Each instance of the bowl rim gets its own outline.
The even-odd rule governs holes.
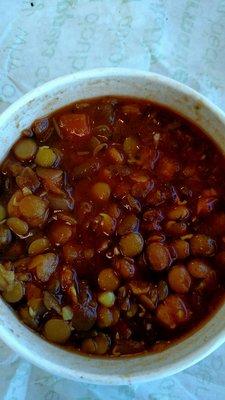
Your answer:
[[[225,342],[225,327],[211,339],[202,344],[197,350],[193,350],[188,354],[180,358],[170,365],[162,366],[158,369],[156,373],[144,371],[141,373],[133,373],[128,376],[124,376],[83,372],[83,376],[79,375],[79,371],[70,367],[59,365],[41,355],[27,349],[18,340],[15,333],[0,323],[0,338],[11,348],[33,364],[53,374],[78,381],[106,385],[119,385],[144,382],[166,377],[177,373],[195,364],[210,354]],[[191,98],[195,101],[200,102],[207,108],[209,108],[222,123],[225,128],[225,113],[216,105],[195,90],[182,83],[175,80],[159,74],[135,69],[121,68],[96,68],[59,77],[43,84],[25,94],[6,109],[0,116],[0,127],[6,121],[22,107],[33,100],[46,94],[55,89],[60,90],[60,87],[65,86],[74,81],[93,79],[101,79],[113,77],[124,78],[139,78],[153,80],[175,89],[180,93],[184,94]],[[151,357],[151,353],[144,355],[144,357]],[[36,336],[38,340],[42,340],[40,336]],[[118,362],[117,358],[111,361]],[[52,344],[53,349],[58,348]]]

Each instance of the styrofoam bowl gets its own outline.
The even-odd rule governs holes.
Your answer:
[[[77,73],[59,78],[43,85],[22,97],[7,109],[0,117],[0,159],[4,158],[8,151],[20,134],[21,130],[27,127],[36,119],[72,102],[83,99],[108,95],[116,95],[133,96],[150,100],[167,106],[188,118],[205,130],[210,137],[225,151],[225,116],[223,112],[201,95],[186,86],[175,81],[159,75],[146,72],[117,68],[119,69],[100,69]],[[225,304],[218,310],[207,323],[189,337],[161,352],[153,354],[120,358],[116,359],[90,357],[66,351],[49,343],[33,332],[21,322],[7,304],[0,299],[0,338],[15,351],[35,365],[57,375],[75,380],[98,384],[123,384],[153,380],[174,374],[196,363],[208,355],[225,342]]]

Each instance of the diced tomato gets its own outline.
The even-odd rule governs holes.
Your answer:
[[[60,117],[58,121],[61,137],[70,140],[75,140],[75,141],[89,138],[91,132],[90,131],[90,126],[88,118],[88,116],[84,114],[74,114],[70,113],[72,114],[65,114],[61,116]]]
[[[28,300],[30,300],[32,298],[41,298],[43,296],[42,291],[42,289],[32,283],[27,283],[26,290],[26,295]]]

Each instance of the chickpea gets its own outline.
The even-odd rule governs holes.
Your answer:
[[[189,211],[187,207],[183,205],[179,205],[179,206],[174,207],[169,211],[167,215],[169,219],[174,221],[178,220],[182,220],[186,219],[189,215]]]
[[[187,268],[190,274],[194,277],[199,279],[206,278],[211,270],[210,268],[204,260],[198,259],[193,259],[188,263]]]
[[[191,278],[189,273],[186,268],[182,265],[175,265],[169,272],[168,277],[168,281],[171,288],[171,289],[177,293],[181,294],[188,293],[189,290],[191,285]]]
[[[147,248],[147,256],[149,261],[152,268],[153,269],[157,271],[160,271],[170,266],[172,260],[168,249],[165,245],[159,242],[153,242],[155,243],[150,243]]]
[[[102,201],[106,201],[109,199],[111,192],[110,186],[107,183],[103,182],[98,182],[93,185],[91,190],[94,198],[97,200]]]
[[[1,249],[5,246],[6,246],[10,243],[12,239],[12,235],[10,230],[7,226],[3,225],[0,225],[0,249]]]
[[[133,257],[141,253],[143,249],[144,243],[142,236],[138,233],[129,233],[121,238],[119,243],[121,251],[122,251],[123,255],[129,257]]]
[[[190,240],[190,245],[192,254],[196,256],[203,256],[207,257],[212,256],[215,252],[216,247],[215,242],[214,240],[207,236],[203,234],[196,234],[198,235],[194,235]]]
[[[46,322],[43,333],[46,338],[47,339],[52,342],[56,343],[61,344],[65,343],[69,338],[71,334],[71,330],[69,324],[65,321],[61,319],[52,318]]]
[[[34,140],[29,138],[24,138],[26,139],[21,139],[15,144],[14,149],[14,153],[17,159],[18,159],[21,161],[28,161],[32,159],[35,155],[37,150],[37,145]]]
[[[60,246],[65,244],[71,238],[72,234],[72,227],[66,223],[57,221],[58,222],[53,223],[51,227],[49,236],[51,241],[57,246]]]
[[[98,283],[101,289],[105,291],[112,291],[116,290],[119,286],[119,280],[113,269],[109,268],[106,268],[101,271],[98,277]]]
[[[10,217],[9,219],[8,217],[7,223],[8,227],[16,234],[20,236],[23,236],[27,234],[29,228],[27,223],[16,217]]]
[[[130,215],[125,216],[119,224],[117,228],[117,233],[122,236],[129,233],[130,232],[137,230],[139,224],[139,220],[138,219],[134,214],[130,214]]]
[[[190,255],[189,244],[187,241],[179,239],[177,239],[172,243],[172,247],[173,247],[176,253],[178,259],[183,259],[189,256]]]
[[[184,302],[183,301],[178,295],[169,295],[164,301],[164,302],[158,305],[156,312],[156,316],[160,323],[164,325],[166,327],[170,329],[174,329],[178,326],[188,321],[189,317],[189,313]]]
[[[46,202],[39,197],[31,194],[31,195],[26,196],[21,200],[19,204],[19,208],[20,212],[30,226],[34,227],[38,226],[42,226],[46,219],[48,214],[48,207]]]
[[[101,328],[106,328],[112,325],[113,321],[113,315],[111,309],[108,308],[104,306],[100,305],[99,307],[98,305],[98,320],[97,318],[98,326]]]
[[[51,167],[55,162],[57,157],[54,151],[50,148],[46,146],[42,146],[44,147],[39,147],[35,158],[35,162],[38,166],[43,167]]]

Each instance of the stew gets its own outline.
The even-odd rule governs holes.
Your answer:
[[[140,99],[105,97],[77,102],[35,121],[30,128],[25,129],[0,166],[0,288],[2,296],[15,310],[22,321],[50,341],[89,354],[118,356],[162,349],[195,329],[210,316],[224,298],[225,288],[225,160],[223,155],[206,134],[187,120],[166,108]]]

